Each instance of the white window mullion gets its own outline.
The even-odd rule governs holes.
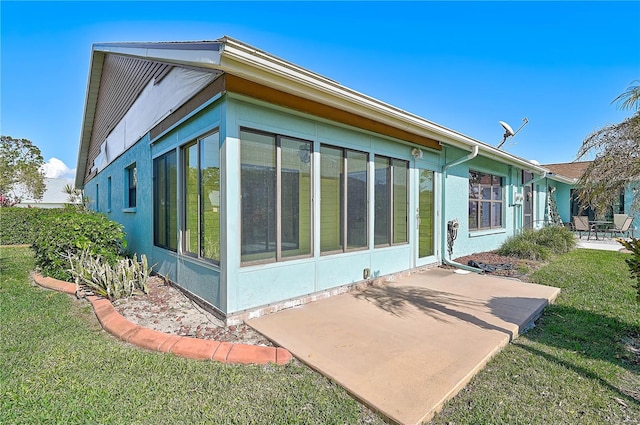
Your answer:
[[[282,174],[281,172],[282,154],[280,142],[280,137],[276,137],[276,142],[276,261],[282,261],[282,237],[281,233],[282,231],[281,218],[282,214],[281,207],[281,201],[282,197],[281,188]]]
[[[348,168],[346,151],[343,148],[342,153],[342,166],[343,164],[342,177],[343,181],[340,188],[344,191],[341,197],[342,207],[342,224],[341,229],[343,241],[343,252],[346,252],[348,248],[348,214],[347,208],[348,206]]]

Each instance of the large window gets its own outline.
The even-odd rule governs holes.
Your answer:
[[[240,133],[241,155],[241,252],[242,262],[267,261],[279,261],[286,258],[311,255],[311,236],[312,222],[311,194],[312,190],[311,161],[312,142],[258,131],[242,129]]]
[[[198,257],[210,259],[216,262],[220,262],[220,187],[219,164],[219,134],[216,133],[203,137],[183,148],[182,153],[183,162],[184,206],[184,220],[183,243],[184,252]]]
[[[154,196],[153,205],[153,211],[154,245],[176,251],[177,247],[177,169],[176,151],[171,151],[153,160],[153,192]]]
[[[469,171],[469,230],[477,230],[499,228],[503,228],[503,181],[502,177],[482,173],[474,171]]]
[[[374,242],[376,246],[406,243],[408,242],[408,207],[409,195],[408,178],[409,162],[381,156],[375,156],[375,177],[374,206],[375,210],[374,217]]]
[[[365,153],[323,145],[320,150],[321,158],[321,197],[320,238],[321,252],[335,252],[366,248],[368,244],[367,208],[368,204],[368,180],[367,176],[368,162],[368,155]]]

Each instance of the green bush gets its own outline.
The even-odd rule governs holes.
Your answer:
[[[556,226],[548,226],[534,232],[537,243],[550,249],[553,254],[558,254],[567,253],[576,247],[576,241],[574,235],[570,230],[564,227]]]
[[[125,234],[121,225],[109,219],[102,214],[68,207],[57,214],[42,216],[39,232],[32,245],[37,265],[43,274],[59,279],[70,281],[72,277],[69,271],[70,266],[68,258],[72,255],[77,255],[86,250],[89,254],[100,257],[109,264],[113,265],[122,257],[123,251],[126,246]]]
[[[556,254],[565,253],[571,251],[576,245],[575,239],[571,231],[563,227],[555,226],[551,226],[536,230],[525,230],[522,234],[511,237],[497,250],[497,254],[532,260],[546,260],[550,258],[551,254]]]
[[[542,261],[549,259],[551,255],[551,253],[549,249],[541,245],[540,246],[532,235],[533,231],[527,231],[520,235],[509,238],[497,251],[498,255],[509,256],[524,259]]]
[[[43,217],[59,214],[63,209],[20,208],[18,207],[2,207],[0,210],[0,245],[32,244],[35,240],[36,235],[39,233],[40,225]]]
[[[633,238],[627,241],[621,238],[616,240],[623,245],[627,250],[631,251],[632,257],[625,260],[629,268],[632,277],[636,279],[635,287],[637,294],[636,299],[640,304],[640,239]]]

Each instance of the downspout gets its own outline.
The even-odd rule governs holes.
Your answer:
[[[455,166],[473,159],[479,154],[479,145],[474,145],[471,153],[463,157],[446,164],[442,168],[442,185],[441,220],[442,230],[441,235],[447,235],[447,224],[445,210],[446,212],[446,189],[445,191],[446,184],[447,170]],[[445,245],[446,237],[441,236],[442,246],[442,260],[444,264],[468,271],[479,273],[484,273],[483,270],[458,263],[446,258],[446,249]]]

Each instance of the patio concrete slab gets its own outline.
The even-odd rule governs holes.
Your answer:
[[[623,251],[624,247],[614,239],[591,240],[581,239],[576,239],[578,248],[611,251]]]
[[[300,360],[341,385],[355,397],[391,421],[403,424],[417,424],[429,419],[481,369],[489,359],[535,319],[549,302],[553,302],[560,289],[483,275],[455,273],[451,270],[431,269],[380,285],[322,300],[246,322],[290,352]]]

